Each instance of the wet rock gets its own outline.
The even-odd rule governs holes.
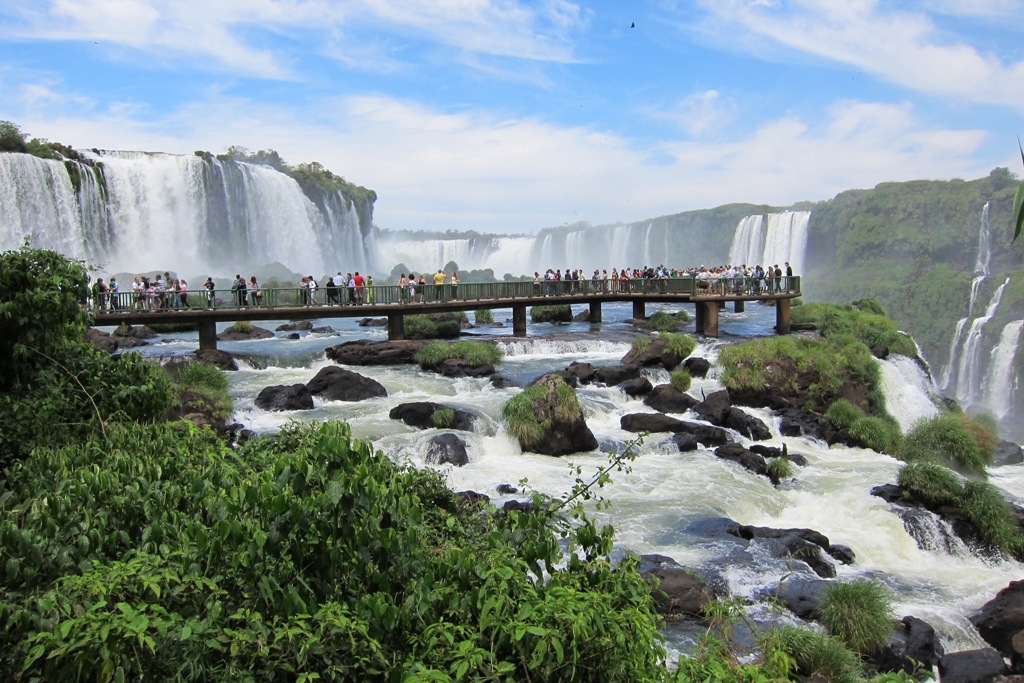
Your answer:
[[[449,464],[460,467],[469,462],[468,452],[464,440],[452,433],[437,434],[429,440],[425,459],[427,463],[438,465]]]
[[[222,370],[229,371],[236,371],[239,369],[235,358],[228,352],[215,349],[199,349],[194,354],[196,358],[202,361],[216,366]]]
[[[995,677],[1009,673],[1003,658],[997,650],[990,648],[984,648],[946,654],[939,658],[938,667],[941,683],[986,683]]]
[[[712,393],[706,396],[704,400],[696,405],[693,410],[704,419],[715,425],[724,426],[730,410],[732,409],[732,403],[730,399],[729,391],[724,389]]]
[[[701,617],[705,608],[717,597],[707,583],[696,571],[683,567],[670,558],[663,556],[643,556],[641,573],[652,583],[652,595],[657,612],[671,619],[686,616]],[[644,569],[644,564],[650,568]]]
[[[389,419],[399,420],[410,426],[422,429],[442,428],[466,431],[474,431],[477,418],[474,414],[465,410],[432,402],[409,402],[393,407],[389,413]],[[453,413],[451,424],[437,424],[434,415],[440,411],[449,411]]]
[[[449,358],[440,363],[432,370],[446,377],[456,378],[463,377],[489,377],[495,374],[495,367],[491,364],[473,364],[461,358]]]
[[[818,607],[826,592],[835,582],[823,579],[816,579],[797,577],[789,577],[782,581],[771,591],[761,593],[760,597],[777,599],[791,612],[802,619],[809,621],[817,619],[818,613]]]
[[[660,337],[652,338],[647,351],[642,351],[635,348],[631,349],[622,360],[623,365],[633,365],[647,367],[661,367],[670,371],[676,368],[683,362],[684,358],[670,351],[667,340]]]
[[[218,334],[215,338],[219,341],[241,341],[271,338],[275,336],[272,331],[253,325],[250,331],[240,331],[230,328]]]
[[[1002,439],[997,446],[993,462],[993,466],[1001,466],[1019,464],[1024,462],[1024,450],[1017,444]]]
[[[490,384],[496,388],[508,388],[517,386],[513,380],[499,373],[495,373],[489,378]]]
[[[705,378],[711,368],[711,364],[707,359],[699,357],[689,357],[684,360],[683,365],[684,369],[693,377]]]
[[[1016,672],[1024,672],[1024,579],[1009,583],[975,613],[968,618],[984,640],[1010,659]]]
[[[295,384],[290,386],[280,385],[269,386],[262,389],[255,399],[255,405],[263,410],[274,411],[309,410],[314,407],[313,398],[305,384]]]
[[[91,344],[101,350],[112,354],[119,349],[119,341],[108,333],[92,328],[88,328],[85,333],[85,341]]]
[[[586,423],[583,412],[574,396],[572,398],[573,405],[567,406],[558,390],[560,386],[567,386],[564,380],[557,374],[551,373],[537,379],[532,385],[543,387],[544,391],[534,398],[533,409],[538,421],[546,428],[536,443],[520,444],[524,450],[549,455],[564,455],[595,450],[598,446],[597,440]]]
[[[386,326],[388,322],[386,318],[363,318],[358,321],[358,326],[363,327],[381,327]]]
[[[732,407],[727,412],[724,422],[721,426],[729,428],[752,440],[765,440],[771,438],[771,433],[769,428],[763,421],[756,417],[750,415],[738,408]]]
[[[512,495],[518,493],[518,489],[510,484],[503,483],[498,485],[496,489],[499,494],[506,495]]]
[[[641,396],[650,393],[653,388],[651,382],[645,377],[639,377],[622,382],[619,386],[622,391],[627,395],[633,397]]]
[[[871,667],[880,672],[892,672],[903,671],[912,675],[918,673],[920,668],[930,671],[938,662],[944,653],[935,631],[929,624],[918,618],[911,616],[906,616],[897,624],[889,641],[870,661]]]
[[[430,340],[410,340],[371,342],[366,340],[356,340],[326,348],[325,353],[328,358],[339,364],[360,366],[373,365],[380,365],[385,366],[392,365],[415,364],[415,354],[424,346],[428,344]]]
[[[387,396],[387,392],[383,385],[374,380],[337,366],[329,366],[321,369],[306,385],[312,395],[321,397],[327,400],[352,402],[367,399]]]
[[[685,423],[681,420],[659,413],[635,413],[624,415],[620,418],[620,425],[622,429],[635,433],[652,432],[677,432],[685,430]]]
[[[310,332],[316,334],[336,334],[336,330],[332,327],[328,325],[311,328]]]
[[[145,325],[123,325],[118,326],[113,332],[112,335],[121,339],[128,339],[128,338],[140,340],[152,339],[158,336],[157,332]]]
[[[299,321],[295,322],[285,323],[280,325],[275,328],[275,331],[281,332],[282,331],[308,331],[313,329],[313,323],[309,321]]]
[[[748,450],[739,444],[731,443],[718,447],[715,451],[715,455],[720,458],[734,462],[742,466],[746,469],[758,475],[767,476],[767,465],[763,457]]]
[[[661,384],[654,387],[643,402],[650,407],[662,413],[684,413],[693,408],[699,401],[688,394],[681,392],[670,384]]]

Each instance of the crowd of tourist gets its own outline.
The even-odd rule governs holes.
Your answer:
[[[542,274],[537,270],[533,276],[533,293],[538,296],[553,296],[576,293],[604,293],[637,290],[637,281],[642,291],[664,290],[668,279],[694,278],[697,291],[707,291],[753,295],[786,291],[794,272],[788,261],[783,266],[735,265],[703,266],[680,269],[660,265],[656,267],[597,269],[588,277],[582,268],[548,269]],[[98,277],[92,286],[92,304],[96,311],[142,311],[185,310],[193,307],[188,297],[188,285],[185,279],[171,276],[166,272],[152,276],[136,276],[131,284],[131,292],[122,292],[114,276],[107,282]],[[333,305],[362,305],[375,303],[375,284],[372,276],[340,271],[325,279],[323,299],[320,285],[312,275],[300,279],[296,304],[304,306]],[[442,268],[433,274],[401,273],[397,282],[398,298],[387,297],[388,302],[409,303],[457,299],[460,280],[457,272],[446,273]],[[230,287],[232,305],[239,307],[257,307],[265,305],[265,293],[254,274],[247,279],[237,273]],[[209,276],[203,284],[202,307],[213,308],[218,304],[215,283]]]

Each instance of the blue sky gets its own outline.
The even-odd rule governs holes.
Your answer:
[[[582,221],[598,224],[636,220],[739,201],[786,206],[888,181],[982,177],[999,165],[1021,173],[1017,136],[1024,133],[1024,4],[1018,0],[684,0],[574,2],[563,0],[3,0],[0,14],[0,118],[15,121],[26,133],[83,148],[130,149],[179,153],[223,152],[230,145],[277,150],[288,163],[318,161],[349,180],[378,191],[374,222],[382,228],[522,233]]]

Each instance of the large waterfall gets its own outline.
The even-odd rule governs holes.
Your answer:
[[[729,261],[734,264],[744,264],[750,266],[761,265],[765,267],[789,263],[797,274],[803,272],[808,236],[808,230],[811,213],[806,211],[788,211],[776,213],[771,213],[766,216],[754,215],[743,218],[737,225],[729,255]]]
[[[318,276],[340,270],[369,269],[376,266],[370,209],[361,216],[358,205],[335,190],[307,195],[293,178],[270,167],[205,156],[126,152],[87,153],[86,162],[45,160],[22,154],[0,154],[0,250],[17,248],[27,239],[32,246],[52,249],[82,259],[106,273],[169,270],[191,275],[206,274],[226,275],[277,261],[293,270]]]

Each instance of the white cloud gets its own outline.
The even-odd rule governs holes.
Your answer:
[[[722,26],[731,26],[791,49],[865,70],[895,84],[920,92],[979,103],[1007,105],[1024,112],[1024,61],[1004,62],[986,45],[971,45],[966,35],[951,37],[947,31],[939,30],[929,15],[921,10],[892,10],[876,0],[793,0],[783,5],[767,6],[742,0],[706,0],[703,5],[714,19],[718,33],[727,30]],[[994,1],[974,4],[975,13],[993,12],[1003,5]],[[749,41],[756,45],[758,37]]]

